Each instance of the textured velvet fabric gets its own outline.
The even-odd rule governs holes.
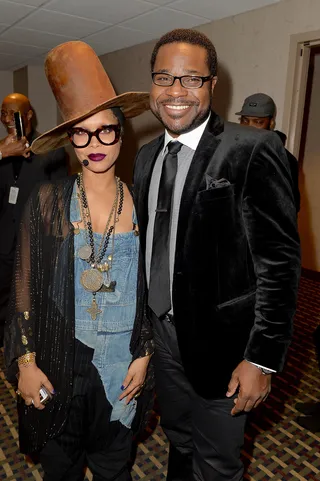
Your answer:
[[[16,382],[15,376],[18,371],[17,358],[29,351],[35,351],[37,364],[47,376],[55,388],[56,394],[43,411],[39,411],[32,407],[26,407],[24,403],[19,403],[18,408],[20,427],[19,431],[21,452],[28,453],[39,451],[47,441],[60,433],[65,422],[72,397],[75,330],[74,275],[74,229],[70,221],[70,204],[75,175],[53,183],[45,183],[36,188],[29,200],[22,220],[17,248],[14,276],[9,314],[5,334],[5,358],[7,369],[7,376],[10,382]],[[138,276],[137,310],[130,348],[134,360],[144,354],[152,338],[151,327],[146,315],[144,274],[140,268]],[[150,391],[153,385],[152,369],[150,369],[145,389],[145,394],[139,397],[138,410],[140,414],[150,398]],[[134,428],[139,429],[142,417],[135,419]],[[29,317],[24,315],[24,311],[30,311]]]
[[[206,399],[224,396],[233,370],[243,358],[277,371],[282,369],[291,336],[300,270],[300,249],[292,182],[287,156],[278,136],[271,132],[242,126],[224,121],[213,112],[193,158],[182,195],[178,229],[173,284],[173,305],[178,341],[185,372],[197,393]],[[141,237],[142,252],[145,252],[145,237],[148,218],[148,189],[154,163],[163,143],[163,136],[142,147],[137,156],[134,175],[135,199]]]

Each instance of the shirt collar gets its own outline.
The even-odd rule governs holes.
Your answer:
[[[170,135],[166,129],[165,136],[163,152],[164,153],[167,146],[170,141],[178,141],[195,151],[197,148],[203,133],[205,129],[210,118],[211,113],[206,120],[202,124],[196,128],[175,138]]]

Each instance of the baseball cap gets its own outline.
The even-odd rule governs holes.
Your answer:
[[[256,93],[246,98],[242,107],[241,111],[236,113],[236,115],[244,116],[261,117],[274,117],[276,113],[276,105],[271,97],[263,93]]]

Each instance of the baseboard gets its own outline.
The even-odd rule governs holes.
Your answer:
[[[302,268],[302,273],[301,271],[302,276],[308,278],[312,280],[320,281],[320,272],[305,268]]]

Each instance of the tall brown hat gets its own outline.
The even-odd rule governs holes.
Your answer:
[[[84,119],[100,111],[114,107],[119,107],[126,118],[131,118],[139,115],[149,109],[149,94],[145,92],[128,92],[117,96],[109,78],[97,55],[91,47],[82,41],[70,41],[57,46],[48,53],[45,63],[45,71],[50,85],[59,107],[64,122],[56,127],[39,136],[32,144],[31,149],[35,154],[41,154],[58,148],[68,143],[67,131],[72,126]]]

